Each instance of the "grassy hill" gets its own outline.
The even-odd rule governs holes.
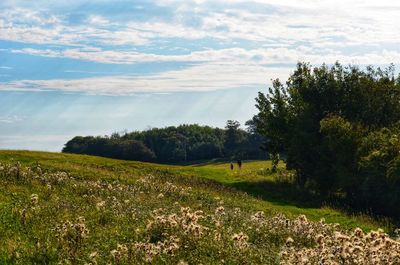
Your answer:
[[[352,228],[361,227],[365,232],[382,227],[389,230],[389,224],[361,215],[351,216],[337,210],[322,206],[317,199],[308,194],[302,194],[287,184],[291,177],[291,173],[282,170],[277,175],[270,172],[270,161],[245,162],[242,170],[230,170],[227,163],[202,164],[187,166],[175,166],[123,161],[88,156],[24,151],[0,151],[0,264],[107,264],[140,264],[148,262],[155,264],[272,264],[296,262],[305,257],[311,260],[319,260],[326,251],[334,251],[338,238],[334,237],[338,233],[349,238],[350,242],[356,233],[364,233]],[[322,236],[331,239],[332,248],[321,253],[317,251],[321,246],[318,240]],[[389,242],[398,242],[390,239],[382,232],[375,232]],[[374,241],[369,240],[364,247],[368,248]],[[388,248],[389,253],[399,253]],[[324,242],[324,248],[331,246]]]

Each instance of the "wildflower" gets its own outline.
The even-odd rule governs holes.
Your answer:
[[[96,204],[96,209],[99,210],[104,208],[106,204],[106,201],[101,201],[97,203]]]
[[[255,223],[260,225],[264,223],[266,219],[265,215],[263,211],[258,211],[260,212],[257,212],[253,215],[251,217],[251,221]]]
[[[70,258],[74,259],[78,250],[82,247],[86,238],[88,237],[89,231],[86,226],[84,217],[79,217],[73,222],[67,220],[63,223],[58,225],[55,229],[57,233],[56,237],[57,237],[58,241],[62,248]]]
[[[286,245],[290,245],[294,243],[294,242],[293,238],[289,237],[286,239]]]
[[[20,211],[22,225],[23,224],[25,225],[26,224],[27,216],[27,212],[25,208]]]
[[[39,196],[36,194],[32,194],[30,198],[31,198],[31,202],[33,205],[37,205],[39,201]]]
[[[245,234],[242,232],[238,233],[240,234],[234,234],[232,237],[233,242],[234,240],[234,244],[237,248],[241,248],[240,249],[248,247],[248,241],[249,237]]]
[[[217,232],[215,232],[214,235],[214,240],[217,241],[221,241],[222,237],[221,233]]]
[[[110,252],[110,253],[114,259],[118,262],[121,258],[121,253],[117,250],[115,249]]]
[[[215,213],[215,215],[220,216],[226,215],[225,214],[225,208],[222,206],[218,206],[220,207],[216,208]]]
[[[322,234],[318,234],[316,238],[316,242],[321,245],[324,239],[324,236]]]

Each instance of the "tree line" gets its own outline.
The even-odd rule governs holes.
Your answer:
[[[256,100],[259,113],[252,118],[257,130],[266,140],[265,145],[268,151],[285,159],[287,168],[296,171],[297,185],[326,197],[340,198],[353,207],[399,218],[398,204],[400,206],[400,76],[396,76],[393,64],[385,69],[371,67],[361,68],[354,66],[345,67],[337,63],[330,67],[324,65],[314,68],[306,63],[299,63],[296,69],[285,83],[275,79],[267,94],[260,92]]]
[[[201,160],[206,160],[218,158],[233,159],[267,159],[267,153],[259,147],[264,142],[264,138],[256,131],[254,123],[251,121],[246,122],[246,129],[242,129],[238,121],[228,120],[224,129],[207,126],[201,126],[196,124],[190,125],[171,126],[164,128],[154,128],[142,131],[136,131],[122,134],[116,133],[109,136],[79,136],[75,137],[66,143],[62,151],[66,153],[85,154],[128,160],[165,163],[180,163]]]

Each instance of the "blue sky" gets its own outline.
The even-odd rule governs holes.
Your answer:
[[[59,151],[67,140],[76,135],[102,135],[125,130],[129,131],[185,123],[196,123],[222,127],[227,119],[236,119],[243,123],[255,113],[254,100],[258,91],[266,90],[272,78],[286,79],[298,61],[306,61],[316,65],[338,61],[344,64],[371,65],[399,64],[400,60],[400,25],[399,21],[400,5],[397,1],[293,0],[255,0],[251,1],[231,0],[190,0],[182,1],[168,0],[152,1],[112,0],[28,1],[2,0],[0,4],[0,148],[25,149]]]

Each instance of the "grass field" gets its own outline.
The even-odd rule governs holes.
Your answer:
[[[186,166],[175,166],[123,161],[88,156],[52,153],[20,151],[0,151],[0,264],[139,264],[148,262],[155,264],[277,264],[285,261],[282,250],[296,253],[295,249],[313,248],[318,231],[327,235],[335,229],[343,233],[359,226],[365,231],[373,230],[382,227],[387,230],[391,227],[384,221],[377,221],[365,215],[348,215],[342,212],[322,205],[310,195],[301,193],[287,183],[291,176],[280,164],[280,173],[272,173],[270,161],[249,161],[244,163],[242,170],[230,170],[228,163],[208,163]],[[323,217],[327,223],[340,223],[339,228],[317,222]],[[287,249],[287,237],[294,239],[294,245]],[[304,218],[299,214],[305,214],[310,221]]]

